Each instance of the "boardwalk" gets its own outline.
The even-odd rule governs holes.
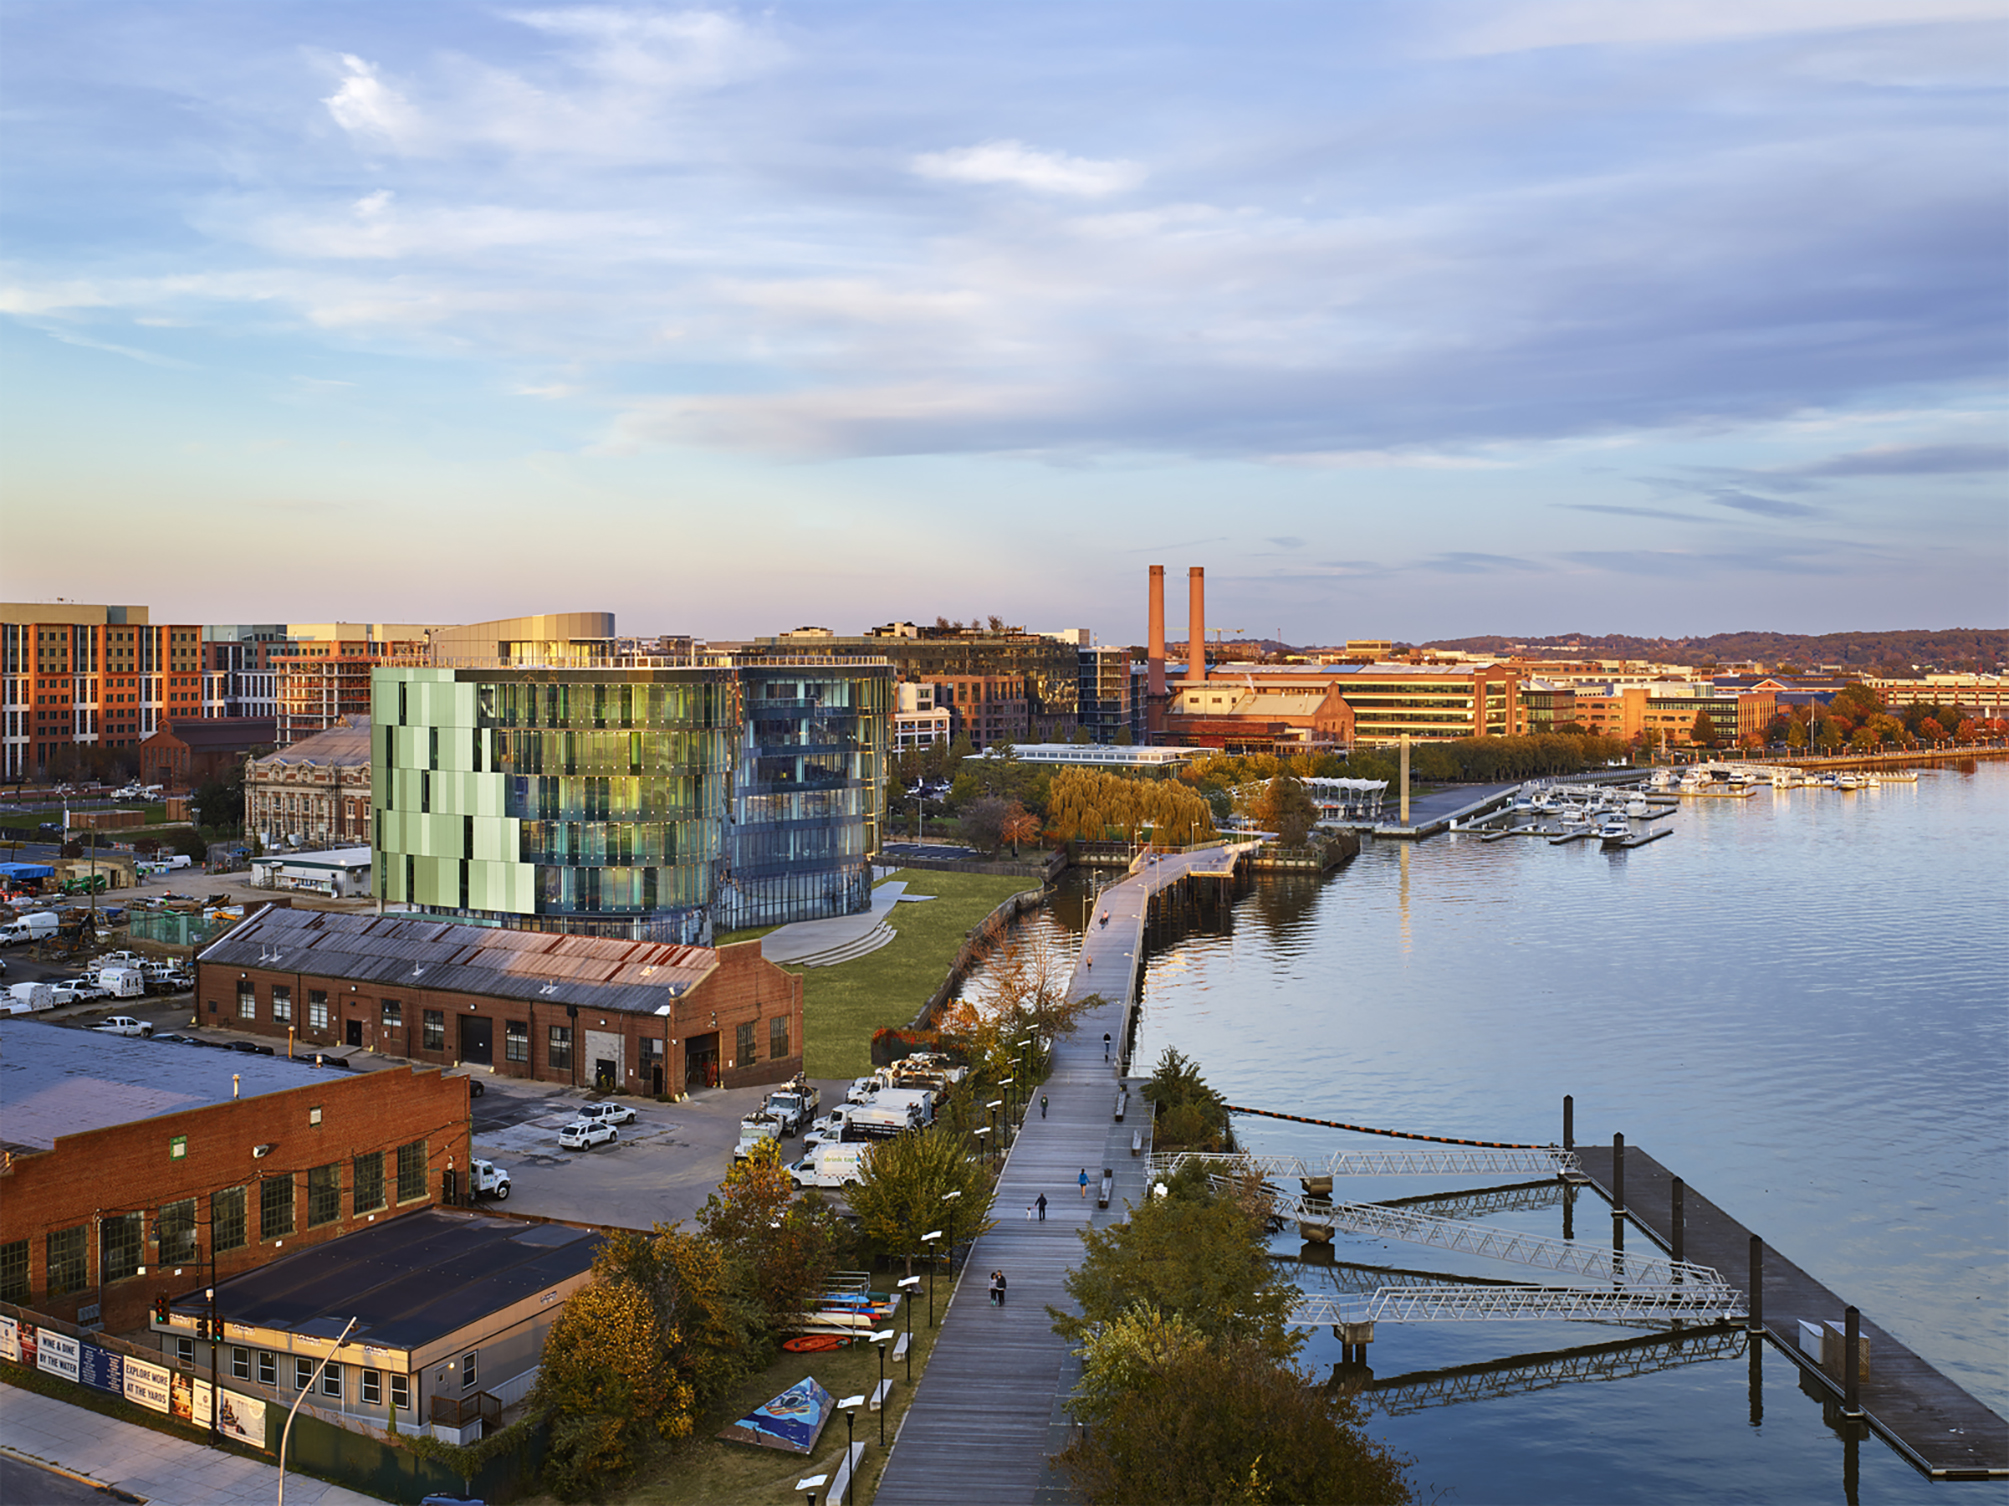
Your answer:
[[[1034,1104],[1008,1158],[995,1195],[996,1229],[976,1242],[941,1321],[942,1333],[898,1435],[875,1499],[882,1506],[1032,1503],[1066,1498],[1045,1460],[1067,1442],[1066,1400],[1078,1365],[1052,1328],[1045,1306],[1068,1306],[1062,1280],[1080,1256],[1079,1230],[1118,1221],[1144,1193],[1150,1147],[1149,1108],[1133,1095],[1124,1124],[1113,1122],[1121,1053],[1136,985],[1149,897],[1195,874],[1197,882],[1218,882],[1232,874],[1240,847],[1165,856],[1102,891],[1068,989],[1072,999],[1099,993],[1107,1002],[1085,1016],[1075,1034],[1055,1045],[1045,1119]],[[1083,1200],[1076,1179],[1085,1168],[1094,1184],[1106,1166],[1115,1172],[1114,1196],[1106,1213],[1095,1210],[1095,1185]],[[1008,1298],[1003,1309],[989,1306],[986,1275],[995,1268],[1006,1272]],[[1050,1203],[1046,1222],[1027,1221],[1025,1211],[1043,1191]],[[1144,1130],[1142,1153],[1132,1155],[1132,1134]],[[1104,1033],[1110,1038],[1112,1060],[1104,1062]]]
[[[1918,1467],[1937,1478],[1977,1478],[2009,1475],[2009,1424],[1864,1315],[1861,1327],[1871,1346],[1871,1377],[1860,1385],[1860,1400],[1871,1426]],[[1841,1322],[1847,1303],[1773,1249],[1763,1255],[1763,1316],[1766,1329],[1782,1348],[1800,1360],[1799,1322]],[[1748,1284],[1750,1231],[1690,1187],[1684,1190],[1685,1258],[1712,1267],[1740,1289]],[[1671,1243],[1672,1174],[1637,1147],[1628,1145],[1624,1161],[1627,1213],[1664,1243]],[[1610,1197],[1613,1171],[1612,1147],[1578,1145],[1577,1150],[1588,1177]],[[1815,1369],[1815,1384],[1831,1388],[1838,1403],[1841,1391]]]

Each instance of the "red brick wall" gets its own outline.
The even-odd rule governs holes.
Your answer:
[[[281,1254],[440,1201],[444,1174],[450,1167],[464,1176],[471,1152],[467,1084],[435,1072],[393,1070],[365,1075],[331,1074],[327,1081],[58,1138],[53,1151],[16,1153],[0,1176],[0,1244],[28,1240],[30,1296],[26,1306],[74,1321],[78,1307],[102,1300],[102,1322],[109,1332],[144,1327],[155,1295],[179,1296],[208,1283],[210,1192],[238,1187],[246,1189],[246,1244],[218,1258],[220,1278],[263,1264]],[[100,1287],[98,1216],[135,1211],[145,1214],[144,1273]],[[85,1225],[89,1283],[80,1291],[50,1298],[46,1291],[46,1234]],[[161,1268],[153,1229],[161,1207],[189,1198],[196,1199],[197,1265]],[[295,1180],[295,1233],[282,1239],[259,1238],[259,1179],[291,1172]],[[386,1153],[386,1208],[358,1216],[353,1213],[354,1157],[378,1151]],[[308,1228],[307,1171],[331,1163],[340,1166],[341,1201],[335,1221]],[[396,1148],[420,1139],[427,1144],[426,1196],[400,1205],[395,1195]],[[172,1141],[186,1136],[185,1156],[171,1156]],[[254,1159],[253,1146],[272,1145],[267,1156]],[[314,1108],[320,1109],[320,1124],[309,1123]]]
[[[645,1076],[644,1039],[658,1048],[668,1093],[680,1093],[688,1082],[688,1056],[716,1036],[718,1084],[735,1087],[788,1080],[802,1068],[802,978],[766,961],[756,940],[718,949],[718,966],[675,1001],[670,1017],[579,1007],[576,1017],[561,1003],[349,981],[313,975],[199,963],[196,1006],[200,1023],[286,1040],[289,1023],[273,1019],[272,988],[290,988],[294,1054],[309,1057],[321,1046],[356,1046],[441,1067],[461,1063],[461,1019],[489,1021],[495,1075],[592,1086],[594,1063],[587,1054],[585,1031],[602,1031],[622,1037],[623,1091],[653,1094],[653,1077]],[[573,1030],[571,1066],[552,1067],[549,1056],[549,1028],[555,1025]],[[756,1061],[748,1067],[735,1064],[737,1026],[753,1025]],[[528,1061],[508,1060],[509,1024],[526,1027]],[[445,1042],[435,1050],[423,1044],[426,1012],[438,1012]],[[787,1020],[788,1051],[781,1057],[770,1056],[773,1018]],[[310,993],[325,992],[329,1015],[324,1029],[312,1025]],[[237,1012],[240,982],[253,988],[255,1017],[247,1020]],[[382,1006],[393,999],[399,1006],[400,1025],[386,1026]]]

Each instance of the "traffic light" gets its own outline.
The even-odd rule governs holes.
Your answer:
[[[154,1298],[153,1320],[156,1326],[167,1327],[170,1321],[170,1306],[169,1299],[165,1294]]]

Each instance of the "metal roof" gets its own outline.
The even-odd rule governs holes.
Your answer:
[[[268,907],[235,928],[199,954],[205,964],[314,974],[388,989],[400,986],[567,1004],[653,1015],[718,966],[717,951],[693,946],[486,928],[408,916],[355,915]]]
[[[216,1306],[231,1323],[334,1339],[352,1316],[359,1321],[351,1342],[405,1350],[418,1350],[587,1271],[604,1237],[588,1230],[427,1209],[387,1219],[374,1226],[313,1245],[219,1283]],[[207,1315],[210,1303],[197,1291],[172,1304],[178,1311]]]
[[[292,764],[344,767],[367,767],[372,760],[370,719],[366,716],[345,716],[340,724],[300,740],[283,749],[252,761],[254,772],[276,766]]]

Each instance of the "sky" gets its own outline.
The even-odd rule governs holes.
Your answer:
[[[1206,568],[1210,629],[1285,640],[1976,627],[2009,625],[2009,425],[2005,425],[2009,7],[2000,0],[1351,0],[1345,4],[781,4],[768,7],[0,2],[0,598],[149,603],[157,621],[464,621],[545,611],[613,610],[622,631],[712,637],[979,616],[1141,642],[1147,564],[1168,567],[1171,636],[1185,633],[1184,570]]]

